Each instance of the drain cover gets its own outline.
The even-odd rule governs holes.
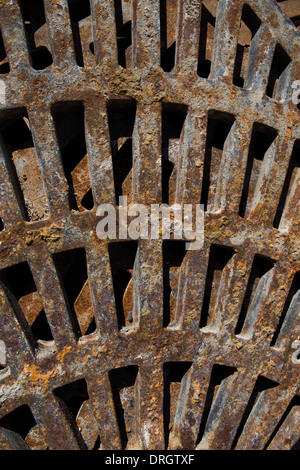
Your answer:
[[[300,69],[299,0],[218,0],[55,0],[3,0],[0,4],[1,31],[0,44],[0,155],[1,232],[0,237],[0,449],[299,449],[300,414],[299,229],[299,175],[300,138],[299,117]],[[142,204],[149,209],[155,204],[201,204],[204,210],[204,245],[197,250],[190,250],[182,239],[121,239],[100,239],[96,233],[98,206],[118,207],[120,201]]]

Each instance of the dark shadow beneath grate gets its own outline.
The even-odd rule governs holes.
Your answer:
[[[240,334],[246,325],[245,324],[253,302],[254,302],[255,298],[258,298],[264,294],[264,284],[268,279],[274,266],[275,261],[271,259],[264,256],[255,255],[252,266],[246,290],[238,321],[236,326],[235,333],[236,335]]]
[[[222,394],[224,385],[237,371],[238,369],[223,365],[215,364],[212,369],[212,371],[209,386],[207,392],[205,404],[203,412],[200,426],[199,431],[196,442],[196,446],[200,443],[204,435],[212,426],[213,419],[215,414],[219,412],[218,405],[223,400],[217,400],[217,396],[219,393]]]
[[[285,322],[290,320],[289,316],[293,314],[293,310],[289,314],[289,310],[292,305],[293,301],[296,297],[296,295],[299,291],[300,287],[300,272],[297,272],[294,276],[292,284],[287,297],[281,314],[280,319],[275,332],[273,336],[270,345],[271,346],[276,348],[277,342],[280,344],[281,333],[283,333],[283,327],[285,324]]]
[[[52,108],[57,137],[62,159],[65,174],[69,187],[69,200],[70,208],[77,211],[91,210],[94,205],[88,159],[85,136],[84,109],[82,102],[66,102],[55,104]]]
[[[201,193],[200,204],[203,204],[205,212],[208,210],[213,201],[216,190],[217,182],[217,177],[221,162],[224,146],[235,119],[233,115],[213,110],[210,110],[208,116],[207,133],[203,175],[203,179]]]
[[[85,379],[79,379],[79,380],[72,382],[55,389],[53,392],[56,397],[58,397],[60,404],[62,407],[66,417],[72,427],[75,436],[81,449],[85,450],[87,447],[81,434],[76,422],[77,417],[80,409],[83,403],[89,400],[87,385]]]
[[[182,404],[185,386],[187,382],[187,374],[193,364],[190,362],[170,362],[164,364],[163,374],[164,372],[164,403],[163,403],[165,447],[165,449],[168,449],[170,431],[174,426],[177,417],[180,412]]]
[[[71,250],[65,252],[57,253],[53,256],[57,271],[60,278],[68,308],[70,317],[76,336],[78,337],[90,334],[94,332],[96,328],[96,324],[94,314],[88,278],[86,254],[83,248]]]
[[[278,89],[280,80],[291,61],[292,60],[280,44],[277,44],[275,48],[274,54],[269,76],[266,92],[266,95],[272,98],[276,98],[276,93]]]
[[[164,327],[176,325],[180,319],[179,311],[179,302],[181,299],[180,292],[181,294],[181,269],[186,253],[185,242],[173,240],[166,241],[163,242],[163,325]]]
[[[84,401],[89,399],[86,382],[84,379],[80,379],[80,380],[64,385],[54,390],[54,394],[62,400],[66,405],[72,416],[75,420],[79,410],[81,406]]]
[[[300,25],[300,15],[295,15],[297,16],[294,16],[290,18],[291,20],[298,29],[299,29]]]
[[[293,197],[297,189],[297,177],[300,173],[299,166],[300,168],[300,140],[297,140],[294,145],[294,146],[285,179],[275,217],[272,225],[276,228],[280,228],[280,223],[285,214],[285,209],[289,200]]]
[[[36,425],[36,422],[30,409],[28,405],[22,405],[17,408],[11,412],[0,419],[0,427],[10,430],[16,433],[21,436],[24,441],[32,427]]]
[[[175,65],[176,43],[177,26],[178,18],[178,0],[160,0],[160,23],[161,45],[161,65],[162,69],[166,72],[171,72]]]
[[[10,67],[6,52],[4,43],[1,31],[0,32],[0,74],[6,74],[10,72]]]
[[[119,65],[125,68],[129,65],[131,57],[129,57],[130,47],[132,43],[132,15],[131,8],[129,11],[128,4],[129,2],[125,2],[121,0],[114,0],[115,13],[116,25],[117,39],[118,61]]]
[[[163,103],[162,108],[162,202],[171,204],[175,202],[176,192],[176,180],[178,177],[177,172],[179,171],[180,159],[180,140],[183,134],[183,130],[188,110],[187,106],[173,103]]]
[[[286,418],[287,418],[293,407],[299,407],[300,405],[300,397],[297,395],[295,395],[288,406],[286,410],[283,414],[281,418],[273,432],[267,442],[263,450],[266,450],[269,446],[276,435],[280,429]],[[297,446],[298,442],[293,447]]]
[[[253,127],[245,175],[239,210],[239,215],[244,218],[248,216],[251,209],[252,202],[254,198],[255,191],[260,172],[267,152],[274,141],[278,133],[275,129],[260,123],[255,123]]]
[[[134,325],[137,321],[136,315],[137,315],[135,302],[134,301],[135,263],[137,254],[138,242],[126,241],[125,242],[111,243],[109,246],[109,253],[111,268],[115,301],[116,312],[118,323],[120,329],[126,326]]]
[[[28,264],[22,263],[1,271],[0,276],[1,283],[13,308],[19,323],[32,347],[36,348],[38,340],[53,342],[53,337],[51,331],[42,303],[38,294],[34,280]]]
[[[244,85],[247,74],[248,69],[250,49],[252,40],[259,29],[261,25],[261,21],[249,6],[245,4],[242,11],[241,25],[238,38],[237,50],[235,63],[233,77],[233,84],[242,88]]]
[[[47,26],[45,15],[43,0],[20,0],[20,5],[22,13],[30,53],[31,57],[32,67],[37,70],[42,70],[51,65],[53,61],[52,56],[47,44],[40,42],[36,38],[40,36],[40,41],[44,41],[41,38],[46,38]]]
[[[231,450],[234,450],[242,433],[248,418],[250,415],[254,407],[262,393],[279,385],[275,382],[262,376],[259,376],[256,382],[248,403],[246,407],[241,421],[238,428],[234,439],[232,443]]]
[[[199,77],[208,78],[210,74],[212,58],[212,53],[214,44],[215,28],[215,18],[212,14],[204,4],[202,4],[201,16],[200,33],[199,43],[198,64],[197,73]]]
[[[137,392],[136,388],[137,386],[138,366],[133,365],[131,366],[123,367],[109,371],[109,376],[116,414],[116,417],[119,429],[122,448],[124,451],[129,441],[130,437],[135,438],[131,435],[136,433],[136,419],[137,413],[136,409],[137,405]]]
[[[225,268],[233,256],[235,252],[233,248],[224,246],[212,245],[210,251],[207,273],[206,278],[204,294],[201,314],[200,323],[200,328],[213,324],[215,319],[213,317],[214,309],[221,284],[222,275]]]
[[[131,178],[133,161],[132,148],[132,138],[136,114],[136,102],[132,101],[110,100],[107,106],[109,129],[110,133],[114,180],[116,203],[118,205],[120,196],[126,196],[129,198],[128,202],[131,202],[132,192],[132,183]]]
[[[82,46],[82,42],[81,38],[79,25],[81,20],[85,19],[91,15],[90,3],[89,0],[68,0],[68,3],[70,15],[71,25],[73,37],[77,64],[81,67],[84,67],[84,60]]]
[[[8,115],[1,123],[1,133],[3,141],[3,151],[8,174],[24,220],[29,221],[33,221],[47,218],[49,209],[42,176],[36,151],[34,146],[29,119],[25,109],[18,109]]]

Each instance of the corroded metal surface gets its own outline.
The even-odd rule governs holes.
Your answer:
[[[0,449],[282,449],[299,448],[300,414],[299,358],[293,347],[300,338],[299,307],[299,169],[300,147],[299,107],[291,100],[293,82],[300,79],[299,1],[248,0],[246,5],[240,0],[173,1],[141,0],[46,0],[38,2],[1,0],[0,11],[2,41],[0,71],[6,93],[1,95],[0,190],[1,203],[0,264]],[[164,202],[203,204],[205,209],[205,243],[200,251],[185,251],[183,242],[174,240],[109,241],[96,238],[96,208],[102,203],[116,203],[119,196],[147,205]]]

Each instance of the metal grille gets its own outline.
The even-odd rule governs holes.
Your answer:
[[[299,106],[292,101],[293,83],[300,78],[299,0],[218,0],[55,0],[0,1],[1,36],[0,185],[1,206],[0,261],[0,449],[299,449],[300,413],[299,357],[293,347],[300,338],[299,305],[299,170],[300,145]],[[202,203],[205,210],[205,243],[200,251],[187,251],[182,240],[107,241],[96,238],[96,208],[105,202],[117,205],[120,195],[149,207],[152,203]]]

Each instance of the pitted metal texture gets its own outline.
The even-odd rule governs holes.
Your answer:
[[[0,216],[0,449],[64,450],[85,449],[221,449],[299,449],[300,430],[299,209],[300,107],[295,84],[300,78],[299,0],[160,0],[0,0]],[[96,236],[97,208],[100,204],[118,205],[120,196],[139,204],[202,204],[204,208],[204,246],[199,250],[188,250],[182,240],[101,240]]]

